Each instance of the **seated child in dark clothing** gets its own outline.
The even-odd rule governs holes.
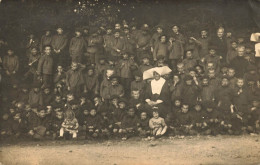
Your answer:
[[[124,117],[122,121],[122,126],[120,130],[119,129],[119,133],[123,134],[122,135],[122,140],[125,140],[130,137],[134,135],[137,131],[138,126],[139,124],[139,120],[137,116],[135,114],[135,108],[133,107],[129,107],[127,113]]]
[[[58,137],[61,127],[62,124],[64,120],[63,117],[63,112],[61,111],[56,111],[55,114],[56,114],[55,117],[52,118],[51,127],[50,132],[52,133],[53,137],[53,139],[56,139]]]
[[[73,111],[71,110],[67,110],[65,113],[64,120],[61,126],[60,133],[60,138],[62,138],[66,132],[66,135],[71,134],[72,134],[72,138],[75,139],[77,138],[78,128],[79,126],[78,121],[75,117],[75,115]]]
[[[2,115],[1,126],[1,137],[5,137],[11,135],[11,127],[10,129],[11,122],[10,117],[8,113],[6,113]]]
[[[203,122],[203,126],[205,130],[202,134],[207,135],[213,135],[215,136],[219,134],[220,132],[220,112],[215,109],[215,106],[213,101],[207,101],[203,104],[204,110],[205,108],[205,113]]]
[[[100,133],[100,137],[104,139],[108,139],[110,136],[112,131],[113,125],[113,123],[111,119],[112,117],[108,115],[108,111],[106,106],[103,105],[100,110],[101,117],[100,126],[101,131]]]
[[[204,123],[205,114],[203,110],[202,112],[202,107],[200,103],[198,103],[194,106],[194,110],[191,112],[190,112],[192,115],[192,122],[194,126],[193,128],[196,133],[199,134],[203,131],[206,125],[206,123]]]
[[[100,126],[101,118],[97,113],[96,109],[93,106],[90,111],[90,113],[86,121],[87,121],[86,124],[86,134],[85,139],[99,138],[100,134]]]
[[[16,138],[21,137],[19,136],[23,133],[26,133],[27,131],[27,124],[25,120],[21,118],[21,112],[17,111],[19,112],[16,112],[11,121],[11,130],[12,134],[14,134]]]
[[[195,134],[195,131],[192,129],[194,125],[192,123],[192,114],[190,112],[189,108],[189,104],[185,103],[183,103],[181,109],[181,111],[176,112],[176,125],[178,129],[178,131],[177,129],[178,134],[183,135],[191,135]]]
[[[145,138],[147,138],[147,136],[149,140],[150,136],[150,132],[151,133],[149,125],[149,119],[147,115],[147,112],[141,112],[140,117],[140,119],[139,124],[140,124],[138,128],[139,136]]]
[[[46,112],[45,107],[39,107],[38,111],[37,111],[36,115],[32,115],[29,120],[29,125],[28,123],[29,129],[29,135],[33,136],[34,139],[42,139],[49,130],[50,126],[50,117],[49,119],[46,115]]]
[[[151,130],[151,135],[155,137],[152,138],[159,137],[165,134],[167,130],[167,126],[164,119],[160,117],[159,118],[159,113],[157,109],[153,109],[153,116],[149,121],[149,126]]]
[[[43,91],[42,98],[43,102],[43,106],[44,104],[46,106],[51,104],[53,97],[53,96],[50,91],[50,90],[51,89],[46,87]]]

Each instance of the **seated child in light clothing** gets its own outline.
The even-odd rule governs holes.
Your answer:
[[[74,139],[77,138],[78,128],[79,126],[78,121],[75,117],[75,115],[73,111],[72,110],[68,110],[65,112],[65,116],[64,121],[61,126],[60,133],[60,137],[63,137],[64,133],[65,133],[68,132],[66,133],[72,134],[72,138]]]
[[[167,130],[167,126],[164,119],[160,117],[159,116],[158,110],[156,109],[154,109],[153,112],[153,119],[152,117],[149,121],[149,125],[151,129],[151,134],[156,137],[160,137],[160,136],[164,135]]]

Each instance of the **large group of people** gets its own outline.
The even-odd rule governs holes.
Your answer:
[[[24,137],[36,139],[42,139],[49,136],[55,139],[76,139],[80,136],[85,136],[86,139],[97,139],[120,138],[124,140],[133,136],[138,136],[148,139],[154,139],[162,136],[191,135],[217,135],[221,134],[238,135],[250,133],[259,133],[260,107],[260,61],[255,56],[254,46],[249,41],[250,36],[234,36],[232,32],[227,30],[222,26],[216,27],[216,33],[209,34],[209,29],[202,27],[198,37],[183,35],[179,25],[172,25],[169,30],[164,26],[160,24],[154,27],[144,22],[140,25],[124,20],[117,23],[100,27],[87,26],[75,27],[74,36],[69,38],[65,29],[60,24],[54,29],[46,29],[41,38],[37,38],[35,34],[30,34],[23,43],[25,51],[23,56],[16,56],[15,47],[10,47],[4,40],[0,40],[0,45],[6,49],[0,56],[1,72],[1,138]]]

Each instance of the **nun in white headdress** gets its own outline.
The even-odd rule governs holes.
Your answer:
[[[145,97],[146,107],[148,111],[151,115],[152,113],[152,109],[154,108],[158,109],[158,111],[160,114],[160,116],[165,117],[169,111],[170,109],[170,92],[169,87],[165,79],[160,76],[167,74],[168,74],[172,71],[166,66],[164,67],[158,67],[150,69],[145,72],[144,73],[144,79],[148,79],[146,78],[150,77],[146,75],[152,75],[152,79],[148,85],[147,86],[145,93]]]

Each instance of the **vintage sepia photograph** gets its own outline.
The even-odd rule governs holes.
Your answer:
[[[0,165],[260,165],[260,0],[0,0]]]

